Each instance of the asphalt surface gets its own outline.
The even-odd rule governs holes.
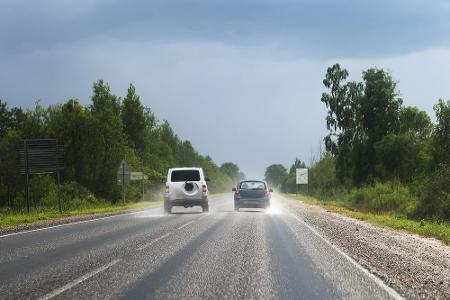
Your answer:
[[[246,299],[250,298],[301,299],[388,299],[399,298],[398,294],[322,237],[299,217],[288,211],[274,196],[271,207],[268,211],[256,210],[243,210],[234,213],[232,194],[211,197],[209,214],[202,214],[200,208],[174,208],[175,215],[164,215],[161,206],[140,212],[0,237],[0,299],[22,298],[59,299],[102,299],[115,298],[138,299],[166,299],[231,298]]]

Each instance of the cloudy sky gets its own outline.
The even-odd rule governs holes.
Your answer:
[[[389,70],[398,83],[398,87],[406,105],[417,106],[432,115],[432,108],[439,98],[450,99],[450,2],[446,0],[380,0],[374,1],[348,0],[270,0],[118,1],[80,0],[76,1],[48,0],[37,1],[3,0],[0,4],[0,98],[10,104],[31,108],[37,98],[45,104],[62,102],[69,98],[77,98],[87,104],[90,100],[92,83],[98,79],[107,80],[115,94],[123,96],[129,83],[134,83],[145,105],[151,107],[160,120],[167,118],[181,138],[190,140],[201,153],[211,155],[216,162],[234,161],[251,177],[262,177],[266,166],[272,163],[281,163],[288,167],[297,156],[309,163],[312,153],[316,153],[321,139],[325,134],[325,107],[319,100],[323,90],[322,81],[327,67],[338,62],[349,70],[352,79],[359,80],[363,69],[374,66]]]

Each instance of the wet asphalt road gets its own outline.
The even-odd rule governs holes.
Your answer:
[[[164,215],[161,207],[152,208],[141,212],[3,237],[0,237],[0,299],[22,298],[99,299],[117,298],[136,299],[222,299],[226,298],[239,299],[257,298],[294,299],[389,299],[399,296],[324,239],[298,217],[288,212],[274,195],[271,209],[265,212],[261,210],[246,210],[234,213],[232,195],[211,196],[210,213],[202,214],[199,208],[174,208],[175,215]]]

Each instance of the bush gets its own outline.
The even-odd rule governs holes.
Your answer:
[[[61,193],[60,195],[62,203],[63,209],[80,209],[87,208],[98,205],[103,202],[99,199],[95,197],[93,193],[86,188],[75,181],[70,182],[66,183],[61,187]]]
[[[409,188],[400,185],[393,182],[388,182],[386,183],[376,183],[375,186],[369,186],[358,189],[352,190],[347,197],[347,201],[362,211],[380,213],[384,212],[395,213],[399,213],[407,216],[413,213],[419,200],[410,192]]]
[[[420,197],[420,202],[414,214],[418,217],[449,221],[450,219],[450,166],[445,166],[443,165],[436,171],[425,181]]]
[[[50,175],[35,175],[30,177],[30,206],[34,206],[34,207],[39,209],[44,208],[58,208],[58,187],[55,181],[54,176]]]

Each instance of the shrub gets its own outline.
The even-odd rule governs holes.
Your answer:
[[[448,221],[450,220],[450,166],[443,165],[428,178],[425,180],[420,197],[420,202],[414,214],[418,217],[429,218]]]
[[[412,195],[408,188],[392,182],[385,183],[377,183],[373,186],[368,186],[358,189],[352,190],[346,200],[359,209],[363,211],[379,213],[383,212],[398,213],[406,215],[410,215],[416,208],[418,201],[416,197]]]

